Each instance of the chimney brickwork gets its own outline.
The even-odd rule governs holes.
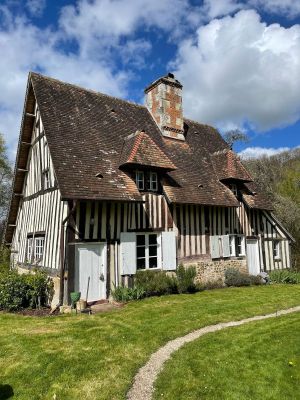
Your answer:
[[[167,76],[161,78],[154,82],[145,89],[147,107],[160,129],[163,136],[180,140],[185,140],[184,134],[182,100],[182,86],[179,81],[174,78],[174,75],[169,73]]]

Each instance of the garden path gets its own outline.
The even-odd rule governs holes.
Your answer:
[[[139,370],[135,376],[133,384],[127,395],[127,400],[151,400],[155,381],[158,375],[162,369],[165,362],[170,358],[172,354],[186,344],[197,339],[205,334],[215,332],[226,328],[238,326],[254,321],[257,321],[284,315],[300,311],[300,306],[278,311],[270,314],[256,316],[236,321],[232,321],[204,327],[194,331],[186,335],[167,342],[164,346],[160,347],[156,352],[152,354],[148,362],[142,367]]]

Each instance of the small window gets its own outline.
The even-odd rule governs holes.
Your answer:
[[[235,240],[235,246],[236,254],[237,256],[241,256],[245,255],[245,250],[244,237],[241,235],[236,235]]]
[[[49,170],[44,170],[43,173],[43,182],[44,190],[45,190],[51,187],[50,177],[50,173]]]
[[[280,251],[280,242],[279,240],[275,240],[274,242],[273,240],[273,257],[276,261],[277,258],[277,260],[281,258]]]
[[[158,267],[158,247],[157,234],[149,233],[144,234],[138,234],[137,237],[136,243],[137,269],[152,269]]]
[[[28,237],[27,240],[27,250],[26,259],[29,263],[30,262],[32,261],[33,249],[33,237]]]
[[[149,190],[152,191],[157,191],[158,189],[158,180],[157,173],[155,172],[150,172],[149,179]]]
[[[237,185],[235,184],[231,184],[230,183],[229,188],[236,197],[238,196],[238,192]]]
[[[230,235],[229,237],[230,255],[233,257],[245,256],[245,237],[242,235]]]
[[[230,256],[234,257],[236,256],[235,247],[235,236],[231,235],[229,237],[230,254]]]
[[[38,262],[42,260],[44,251],[44,243],[45,239],[44,236],[38,236],[34,238],[35,248],[35,257],[34,257],[36,262]]]
[[[40,234],[36,236],[33,236],[33,234],[29,234],[27,238],[27,244],[26,261],[29,263],[40,262],[43,258],[44,250],[45,236]]]
[[[136,171],[136,184],[138,189],[140,190],[144,190],[144,172],[142,171]]]

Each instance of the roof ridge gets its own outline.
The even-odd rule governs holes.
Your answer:
[[[132,105],[143,109],[147,109],[144,105],[133,102],[133,101],[122,99],[118,97],[106,94],[95,90],[82,87],[82,86],[67,82],[61,80],[56,78],[50,77],[33,71],[29,71],[29,76],[35,75],[41,77],[50,81],[53,81],[62,84],[66,86],[70,86],[96,95],[110,98],[119,101],[131,104]]]
[[[70,86],[80,90],[86,91],[96,95],[110,98],[118,101],[127,103],[134,106],[147,110],[149,112],[148,108],[144,105],[137,103],[133,101],[127,100],[98,91],[91,89],[86,88],[82,86],[72,83],[71,83],[39,73],[34,71],[30,71],[28,75],[35,75],[41,77],[50,81],[53,81],[62,84],[66,86]],[[187,117],[183,116],[184,120],[187,121],[211,128],[218,132],[219,132],[216,128],[211,125],[203,123],[200,122]]]
[[[189,121],[193,123],[200,124],[198,125],[206,126],[213,129],[219,133],[218,129],[211,125],[197,121],[190,118],[188,118],[184,116],[183,117],[185,121]]]

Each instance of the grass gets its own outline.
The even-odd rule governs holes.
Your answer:
[[[265,400],[300,399],[299,387],[300,383],[300,316],[296,314],[253,323],[236,328],[232,328],[200,338],[194,342],[186,345],[173,356],[166,364],[156,383],[156,387],[154,399],[175,400],[223,399],[230,400]]]
[[[52,400],[56,394],[56,399],[115,400],[124,399],[127,391],[138,368],[146,362],[152,352],[169,340],[203,326],[224,321],[234,320],[266,313],[300,304],[300,285],[273,285],[255,287],[235,288],[207,291],[191,295],[178,295],[150,298],[129,304],[123,308],[109,313],[95,315],[65,316],[50,318],[37,318],[6,314],[0,314],[0,385],[10,385],[14,392],[14,399],[23,400]]]

